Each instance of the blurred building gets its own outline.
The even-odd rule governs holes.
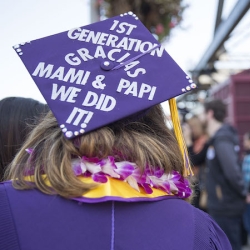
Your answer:
[[[199,87],[195,90],[185,94],[178,98],[178,105],[186,108],[195,112],[201,111],[202,103],[207,99],[220,98],[224,100],[228,107],[228,122],[235,126],[241,135],[250,129],[250,51],[249,47],[250,41],[250,0],[238,0],[227,17],[222,20],[222,13],[224,5],[224,0],[218,0],[217,13],[214,28],[214,36],[212,41],[205,52],[200,59],[198,63],[190,72],[194,81]]]
[[[240,73],[231,76],[225,81],[221,83],[211,87],[209,91],[209,95],[213,98],[217,98],[221,99],[226,103],[227,107],[227,122],[233,125],[237,129],[242,143],[243,136],[246,132],[250,131],[250,68],[249,70],[245,70]]]

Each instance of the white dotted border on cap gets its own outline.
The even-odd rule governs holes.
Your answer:
[[[81,134],[84,134],[85,132],[85,130],[83,129],[78,130],[80,131],[73,131],[75,132],[70,131],[69,132],[64,124],[61,124],[60,127],[62,131],[65,135],[67,138],[71,138],[73,136],[77,136]]]
[[[182,92],[190,91],[191,89],[195,89],[197,86],[189,76],[187,74],[186,78],[190,84],[191,85],[187,85],[186,88],[182,88]]]
[[[27,43],[31,43],[29,40],[28,42],[24,42],[16,45],[14,46],[13,47],[19,55],[23,55],[23,52],[21,46],[20,48],[20,44],[22,46],[26,44]]]
[[[121,17],[128,15],[129,15],[133,16],[136,20],[140,19],[135,15],[137,14],[135,14],[131,11],[128,12],[123,14],[120,14]]]

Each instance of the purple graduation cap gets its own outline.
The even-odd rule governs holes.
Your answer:
[[[65,136],[70,139],[147,109],[153,106],[197,87],[191,80],[168,54],[132,11],[112,18],[43,38],[19,44],[14,47],[48,104]]]

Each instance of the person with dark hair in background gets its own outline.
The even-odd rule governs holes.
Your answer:
[[[15,97],[8,97],[0,100],[0,181],[2,180],[4,172],[6,167],[13,159],[15,155],[21,147],[26,138],[28,134],[31,130],[48,111],[49,109],[47,105],[35,100],[31,98]]]
[[[233,250],[241,250],[241,229],[242,217],[245,207],[246,189],[245,191],[242,173],[239,161],[239,142],[236,130],[231,126],[223,122],[226,116],[226,106],[222,100],[215,99],[204,104],[208,136],[210,136],[209,147],[207,151],[206,162],[207,171],[206,178],[206,187],[208,194],[208,204],[207,202],[208,213],[211,215],[224,231],[228,237],[232,246]]]

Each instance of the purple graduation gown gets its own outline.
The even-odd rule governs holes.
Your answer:
[[[111,201],[91,204],[87,203],[82,203],[72,200],[68,200],[56,195],[46,195],[35,189],[34,190],[20,191],[13,188],[11,182],[0,183],[0,250],[106,250],[185,250],[207,250],[211,249],[224,250],[230,250],[231,246],[225,234],[209,216],[181,199],[169,197],[160,201],[131,202]]]

